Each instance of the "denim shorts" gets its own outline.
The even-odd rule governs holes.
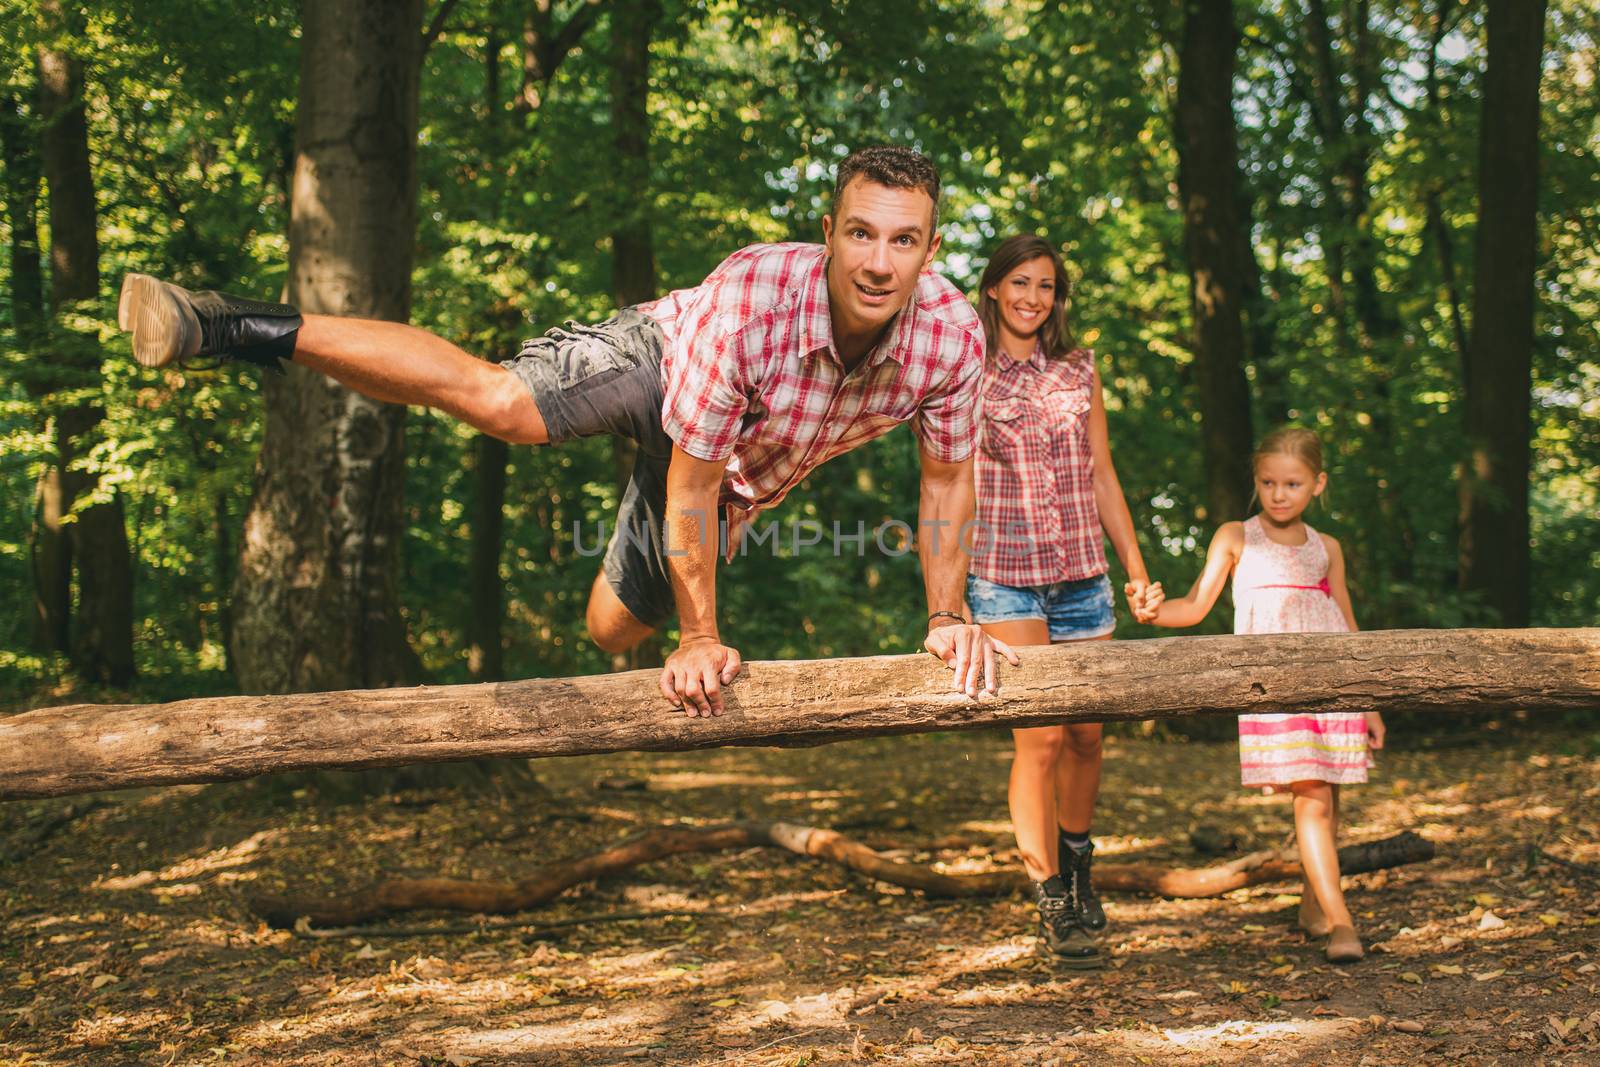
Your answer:
[[[970,574],[967,581],[967,598],[975,623],[994,623],[1036,619],[1046,621],[1051,641],[1069,641],[1102,637],[1113,632],[1115,625],[1112,590],[1108,577],[1104,575],[1046,585],[1016,587],[993,582]]]
[[[675,608],[665,550],[666,476],[674,444],[661,425],[664,396],[660,367],[664,336],[654,319],[626,308],[595,327],[572,323],[523,342],[518,357],[501,363],[528,387],[548,430],[550,445],[598,435],[621,436],[637,443],[635,459],[603,561],[602,572],[621,602],[637,620],[656,628],[672,618]]]

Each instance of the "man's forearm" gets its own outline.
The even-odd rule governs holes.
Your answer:
[[[975,499],[971,479],[960,479],[949,482],[922,482],[919,510],[918,552],[923,572],[929,612],[948,611],[963,613],[966,580],[970,559],[966,539],[973,535],[972,521],[975,513]]]
[[[718,486],[674,486],[670,484],[665,514],[667,563],[679,617],[682,643],[699,638],[720,639],[716,618],[715,571],[718,542]]]

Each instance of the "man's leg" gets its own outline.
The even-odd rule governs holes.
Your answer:
[[[295,344],[293,362],[319,372],[363,394],[382,401],[431,407],[445,412],[490,435],[512,443],[543,444],[550,440],[545,423],[527,385],[505,367],[473,357],[445,339],[417,327],[401,323],[307,314]]]
[[[118,303],[118,325],[131,333],[134,356],[148,367],[162,367],[176,360],[204,357],[236,359],[276,368],[287,358],[377,400],[438,408],[489,434],[514,443],[547,444],[551,435],[527,384],[502,366],[476,359],[454,345],[422,329],[399,323],[302,314],[291,305],[262,302],[210,291],[192,292],[148,275],[135,273],[125,276]]]
[[[591,638],[600,649],[609,653],[618,653],[630,650],[654,632],[655,628],[640,621],[619,599],[603,571],[598,573],[592,586],[586,613],[586,622]]]

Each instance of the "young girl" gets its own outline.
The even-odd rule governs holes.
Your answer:
[[[1063,264],[1047,240],[1022,234],[1004,241],[994,252],[981,279],[979,313],[988,340],[979,414],[977,527],[967,593],[973,620],[1012,647],[1110,638],[1115,622],[1103,540],[1109,538],[1130,580],[1124,592],[1140,618],[1149,581],[1112,459],[1099,378],[1092,353],[1074,345],[1066,314],[1068,284]],[[1036,889],[1041,935],[1059,962],[1069,967],[1097,968],[1102,958],[1093,936],[1107,921],[1091,883],[1091,822],[1101,771],[1101,727],[1097,724],[1014,729],[1015,753],[1007,797],[1023,864]]]
[[[1233,576],[1236,634],[1355,631],[1357,627],[1346,585],[1342,552],[1337,541],[1305,524],[1302,513],[1327,485],[1320,443],[1311,431],[1287,427],[1266,436],[1253,456],[1254,482],[1262,511],[1243,522],[1225,523],[1212,540],[1201,575],[1185,597],[1159,604],[1154,621],[1158,626],[1185,627],[1199,623],[1215,603],[1230,572]],[[1241,715],[1239,719],[1242,784],[1293,793],[1296,833],[1304,880],[1298,923],[1310,937],[1326,937],[1325,958],[1335,963],[1359,961],[1365,955],[1343,896],[1335,844],[1340,786],[1366,781],[1371,749],[1382,748],[1385,728],[1379,713]]]

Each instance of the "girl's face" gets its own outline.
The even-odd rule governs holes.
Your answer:
[[[1327,479],[1326,473],[1316,473],[1302,460],[1291,455],[1273,454],[1260,457],[1255,465],[1254,478],[1257,494],[1264,514],[1274,523],[1285,524],[1297,521],[1313,499],[1321,494],[1325,487]]]
[[[1021,264],[1006,275],[986,294],[997,303],[1002,331],[1020,339],[1032,338],[1050,315],[1056,299],[1056,278],[1052,260],[1046,256],[1040,256]]]

